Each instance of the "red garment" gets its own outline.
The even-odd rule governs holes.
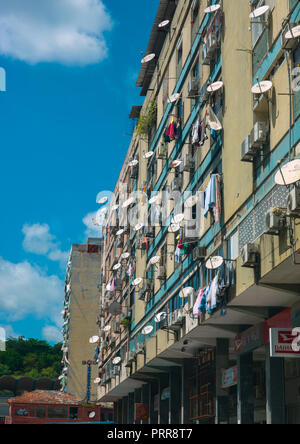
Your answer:
[[[175,124],[173,121],[169,126],[167,130],[166,135],[167,136],[171,139],[169,140],[174,140],[175,138]]]

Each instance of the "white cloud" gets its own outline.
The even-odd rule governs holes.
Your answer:
[[[101,236],[101,226],[95,225],[94,222],[97,219],[100,223],[101,221],[99,218],[99,211],[96,212],[87,214],[83,219],[83,222],[86,227],[85,236],[87,238],[97,238]]]
[[[107,56],[107,47],[103,33],[112,28],[112,21],[109,14],[101,0],[10,0],[0,2],[0,50],[1,54],[34,64],[40,62],[56,62],[71,65],[83,65],[97,63]]]
[[[47,326],[43,328],[42,333],[43,338],[47,341],[51,343],[58,343],[62,341],[62,334],[59,329],[59,328],[52,326]]]
[[[51,261],[59,262],[62,268],[65,268],[68,259],[69,253],[61,251],[59,247],[59,242],[56,241],[56,237],[50,233],[50,227],[46,224],[37,224],[29,225],[25,224],[22,229],[23,234],[25,235],[23,243],[23,247],[25,251],[36,254],[41,255],[47,256]]]

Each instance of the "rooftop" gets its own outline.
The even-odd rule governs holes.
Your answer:
[[[14,398],[8,399],[9,403],[20,404],[47,404],[68,405],[76,405],[81,404],[82,400],[70,395],[58,391],[36,390],[37,391],[30,392]]]

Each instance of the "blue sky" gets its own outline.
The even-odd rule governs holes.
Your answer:
[[[6,70],[8,91],[0,93],[0,117],[1,162],[0,185],[1,192],[0,301],[0,327],[4,327],[9,335],[22,335],[56,342],[61,321],[59,314],[63,307],[63,283],[67,256],[72,244],[85,242],[91,226],[91,214],[97,210],[96,195],[103,190],[113,190],[130,141],[132,124],[128,117],[132,105],[141,104],[140,90],[135,84],[140,68],[142,53],[146,48],[159,0],[121,2],[117,0],[13,0],[0,7],[0,66]]]

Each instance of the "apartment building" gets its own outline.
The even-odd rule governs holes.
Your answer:
[[[300,240],[299,217],[300,95],[297,79],[300,57],[299,35],[300,3],[293,0],[228,0],[218,1],[161,0],[137,82],[145,99],[142,108],[133,106],[130,117],[138,120],[108,211],[104,233],[100,305],[100,351],[98,399],[103,402],[114,402],[116,423],[184,424],[193,423],[300,423],[300,362],[292,329],[300,326]]]
[[[73,245],[71,251],[66,274],[65,285],[64,322],[62,331],[63,335],[63,342],[62,349],[63,353],[62,368],[62,373],[60,377],[62,391],[74,396],[89,403],[97,400],[97,389],[94,383],[98,373],[98,351],[97,340],[93,340],[95,333],[95,324],[99,310],[99,276],[101,268],[102,255],[101,250],[102,241],[99,239],[89,238],[86,245]]]

